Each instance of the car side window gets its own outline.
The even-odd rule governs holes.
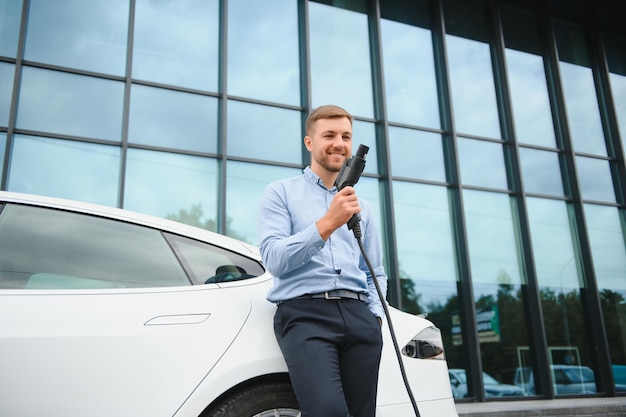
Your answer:
[[[68,289],[129,288],[191,285],[189,279],[161,232],[157,230],[128,223],[89,215],[60,210],[14,204],[7,204],[0,215],[0,288],[41,289]]]
[[[264,273],[264,269],[260,263],[254,260],[241,255],[210,244],[179,236],[170,234],[167,237],[179,258],[187,270],[192,280],[196,284],[223,283],[243,280],[258,276]]]

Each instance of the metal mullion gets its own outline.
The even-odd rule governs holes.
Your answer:
[[[121,153],[118,202],[118,207],[123,208],[124,203],[126,168],[126,164],[128,152],[128,135],[130,104],[130,99],[132,83],[132,68],[133,58],[134,36],[136,1],[131,0],[129,6],[129,12],[128,35],[127,43],[126,66],[124,93],[123,113],[121,139]]]
[[[385,101],[386,95],[384,80],[384,68],[382,60],[382,38],[380,4],[380,0],[370,0],[369,26],[371,54],[373,67],[373,81],[375,118],[379,120],[376,127],[376,139],[379,171],[382,184],[380,191],[383,213],[383,221],[386,226],[384,230],[385,247],[388,271],[388,275],[395,278],[389,281],[389,291],[387,297],[390,303],[402,310],[401,286],[400,281],[395,217],[392,178],[387,110]]]
[[[18,101],[22,75],[22,67],[25,45],[26,29],[28,20],[29,0],[23,0],[20,27],[17,50],[13,81],[13,89],[11,97],[9,117],[6,138],[5,151],[3,165],[0,175],[0,190],[7,190],[8,184],[8,173],[14,139],[14,134],[17,112]]]
[[[495,21],[494,28],[494,51],[496,90],[503,121],[502,122],[503,137],[507,140],[508,144],[506,154],[509,165],[507,169],[515,191],[513,195],[517,202],[517,215],[519,224],[517,228],[521,246],[522,262],[527,280],[526,291],[522,288],[523,299],[527,321],[526,325],[528,333],[531,338],[532,348],[530,353],[540,373],[540,378],[548,377],[547,371],[548,367],[547,339],[541,304],[541,299],[538,280],[534,260],[524,185],[522,175],[519,152],[519,144],[517,140],[512,106],[506,59],[506,50],[502,25],[501,15],[495,0],[490,0],[491,13]],[[547,398],[553,398],[554,394],[551,383],[547,390]]]
[[[457,285],[460,312],[463,319],[462,332],[462,339],[465,346],[464,356],[468,369],[468,388],[475,390],[477,401],[485,401],[484,386],[482,375],[482,362],[478,337],[475,306],[464,212],[464,205],[461,186],[461,179],[459,167],[458,149],[456,145],[456,134],[452,101],[450,89],[450,78],[447,59],[445,36],[445,25],[442,0],[431,0],[433,28],[433,41],[440,107],[441,121],[444,130],[449,132],[449,140],[444,141],[445,160],[447,165],[446,170],[450,178],[452,194],[452,218],[457,257],[459,275]]]
[[[298,18],[300,73],[300,78],[301,104],[303,108],[301,115],[302,137],[306,136],[305,124],[308,114],[312,109],[311,92],[310,57],[309,9],[309,0],[298,0]],[[301,146],[301,156],[302,166],[310,165],[310,154],[306,148],[303,140]]]
[[[572,198],[572,205],[574,217],[574,228],[577,239],[574,248],[578,248],[585,287],[580,289],[583,308],[586,316],[586,324],[593,344],[591,358],[600,375],[596,380],[596,384],[600,384],[601,388],[610,394],[615,392],[614,386],[607,387],[612,377],[610,370],[610,365],[608,342],[606,338],[604,322],[601,312],[601,306],[595,274],[590,242],[588,234],[578,173],[576,168],[574,151],[565,109],[565,100],[559,66],[559,58],[553,19],[548,19],[545,26],[549,40],[548,47],[550,76],[548,81],[556,110],[559,138],[564,151],[566,173],[565,180]],[[541,384],[551,384],[550,380],[542,380]]]
[[[616,109],[611,88],[609,71],[605,49],[601,31],[597,23],[591,32],[590,42],[593,46],[592,50],[596,52],[592,58],[595,65],[594,78],[599,95],[598,100],[608,150],[611,160],[610,162],[616,200],[622,206],[626,205],[626,193],[624,189],[626,186],[626,166],[625,155],[626,151],[622,146]]]
[[[227,77],[228,60],[228,0],[219,0],[219,50],[218,54],[219,68],[218,91],[218,147],[217,151],[218,155],[218,193],[217,198],[218,204],[217,211],[216,228],[218,233],[226,234],[227,215],[226,210],[227,176],[227,157],[226,153],[227,145],[227,115],[228,101],[227,86],[228,76]]]

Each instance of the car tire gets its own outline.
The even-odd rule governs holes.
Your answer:
[[[208,413],[203,413],[202,417],[299,417],[300,413],[297,401],[291,387],[288,383],[268,383],[260,385],[254,386],[238,392],[227,398],[214,407],[211,407]]]

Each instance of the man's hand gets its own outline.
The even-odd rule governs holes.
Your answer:
[[[346,186],[335,195],[326,214],[320,219],[316,223],[320,235],[325,242],[335,230],[347,223],[354,214],[360,213],[361,210],[355,190],[350,186]]]

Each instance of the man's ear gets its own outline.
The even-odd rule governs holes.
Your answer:
[[[312,139],[308,136],[305,136],[304,139],[304,143],[308,151],[310,151],[312,150],[312,146],[311,143]]]

